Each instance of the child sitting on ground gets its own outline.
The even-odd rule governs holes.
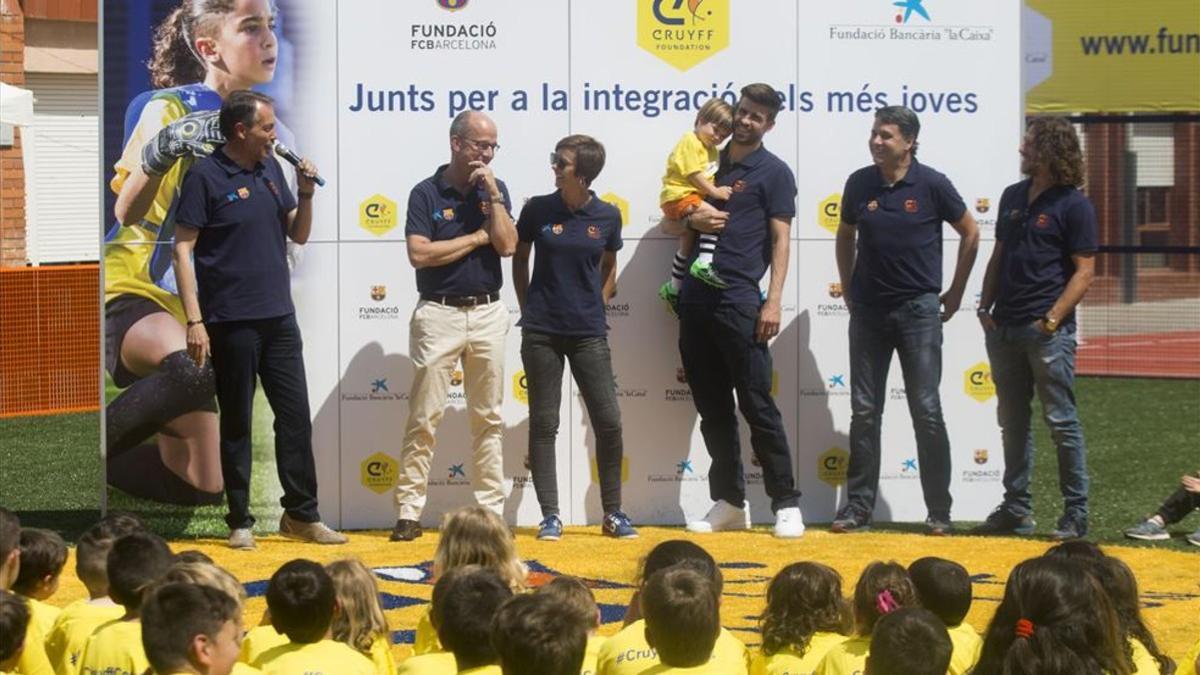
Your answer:
[[[661,666],[645,672],[664,673],[679,672],[724,674],[728,672],[712,661],[713,650],[721,630],[719,610],[719,588],[708,574],[698,570],[693,562],[687,561],[655,572],[646,582],[639,597],[645,622],[645,635],[648,645],[656,651]]]
[[[238,657],[242,628],[239,603],[223,591],[206,585],[183,582],[169,582],[159,584],[148,592],[142,607],[142,644],[148,660],[155,673],[168,674],[230,675]]]
[[[31,617],[41,634],[48,635],[62,610],[45,602],[58,591],[60,576],[67,560],[67,549],[64,540],[56,532],[35,528],[22,528],[20,536],[21,566],[11,589],[28,600]]]
[[[109,591],[112,599],[124,608],[123,616],[98,627],[85,644],[79,667],[80,673],[143,673],[149,666],[142,644],[140,614],[143,592],[160,579],[173,562],[173,556],[165,541],[156,535],[145,531],[129,534],[117,539],[107,557],[106,567],[109,580]]]
[[[840,644],[833,646],[819,664],[815,672],[819,675],[848,675],[863,672],[870,649],[872,631],[880,618],[903,607],[917,606],[916,593],[906,569],[894,561],[888,562],[875,561],[869,564],[862,572],[856,585],[853,602],[855,621],[855,636]]]
[[[368,675],[376,672],[370,660],[344,643],[330,639],[332,622],[336,611],[336,596],[332,579],[322,566],[310,560],[296,559],[283,564],[271,577],[266,592],[266,599],[271,622],[276,631],[288,638],[289,642],[268,650],[250,665],[261,668],[264,674],[287,675]]]
[[[972,602],[972,589],[970,576],[965,568],[957,562],[937,557],[924,557],[913,562],[907,569],[916,591],[919,604],[939,618],[945,626],[953,646],[948,675],[964,675],[970,671],[978,660],[983,641],[972,626],[964,621]]]
[[[751,666],[751,675],[783,675],[787,673],[811,673],[830,648],[846,641],[854,626],[849,606],[842,594],[841,578],[837,571],[823,564],[812,562],[800,562],[787,565],[774,576],[767,590],[766,605],[760,624],[763,643]]]
[[[399,675],[453,675],[457,673],[470,673],[474,675],[501,675],[498,655],[491,642],[492,621],[500,606],[514,595],[508,583],[493,569],[477,565],[466,565],[454,568],[441,576],[433,588],[430,617],[441,644],[453,658],[448,660],[445,654],[433,653],[413,657],[400,664]]]
[[[593,593],[584,583],[575,577],[559,576],[537,589],[537,593],[551,597],[557,603],[565,606],[573,611],[584,626],[587,633],[587,640],[583,665],[580,671],[580,675],[595,675],[599,650],[606,639],[598,635],[600,624],[600,612]]]
[[[502,673],[506,675],[522,675],[536,672],[540,675],[589,675],[593,672],[584,665],[587,642],[588,623],[583,621],[579,611],[557,593],[538,593],[513,596],[502,605],[494,618],[491,636],[492,645],[498,654]]]
[[[29,610],[23,598],[4,590],[0,590],[0,673],[6,673],[15,671],[21,656],[30,620]]]
[[[722,575],[714,559],[702,548],[689,540],[668,540],[654,547],[642,563],[638,586],[631,601],[631,611],[627,614],[625,627],[601,646],[597,661],[597,674],[602,675],[637,675],[661,663],[656,651],[648,644],[645,633],[645,622],[642,618],[640,596],[644,591],[645,581],[656,572],[687,561],[695,570],[701,570],[715,586],[719,599],[722,586]],[[750,657],[745,645],[728,631],[721,627],[712,652],[712,664],[716,671],[728,675],[744,674],[748,672]]]
[[[479,565],[494,570],[515,594],[526,589],[527,568],[518,557],[512,533],[499,515],[482,506],[466,506],[445,515],[440,530],[441,537],[434,555],[432,576],[436,580],[457,567],[468,565]],[[431,622],[429,610],[418,621],[413,649],[415,655],[419,655],[443,651]]]
[[[900,608],[880,618],[873,631],[870,650],[864,671],[865,675],[943,675],[949,672],[952,649],[951,639],[942,620],[933,613],[920,607]]]
[[[144,523],[138,518],[128,514],[110,513],[84,532],[77,544],[75,552],[75,574],[87,589],[88,597],[74,602],[63,608],[45,640],[46,652],[55,672],[61,675],[75,674],[88,638],[99,626],[120,618],[125,610],[109,597],[109,582],[107,574],[107,558],[115,541],[125,535],[144,530]]]
[[[669,155],[660,193],[660,204],[665,218],[672,220],[683,220],[698,208],[706,198],[721,201],[728,200],[733,192],[729,186],[717,187],[713,182],[719,163],[718,146],[732,133],[733,107],[720,98],[712,98],[702,105],[694,119],[694,128],[683,136]],[[699,251],[689,270],[687,261],[697,243],[697,234],[690,230],[679,238],[679,247],[673,258],[671,278],[660,287],[659,296],[667,305],[671,313],[675,315],[684,274],[688,273],[707,284],[720,288],[727,287],[713,263],[713,256],[719,235],[707,233],[698,235]]]
[[[391,649],[391,632],[380,604],[378,587],[373,574],[362,562],[356,559],[334,561],[325,568],[333,580],[340,611],[336,613],[332,626],[333,639],[347,644],[369,658],[374,664],[378,673],[395,674],[396,668]]]

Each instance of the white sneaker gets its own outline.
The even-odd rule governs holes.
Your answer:
[[[250,528],[238,528],[231,531],[228,541],[229,547],[236,550],[252,550],[256,548],[253,532]]]
[[[799,538],[803,536],[805,531],[805,526],[803,522],[801,512],[798,507],[788,507],[780,509],[776,512],[776,522],[774,528],[774,536],[778,538]]]
[[[750,529],[750,516],[748,510],[744,508],[738,508],[723,500],[718,500],[703,519],[687,523],[686,529],[691,532],[700,533],[709,533],[721,531],[728,531]]]

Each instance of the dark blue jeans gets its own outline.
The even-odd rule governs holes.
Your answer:
[[[1064,513],[1068,517],[1086,525],[1088,482],[1086,463],[1086,449],[1073,392],[1076,343],[1074,325],[1064,325],[1052,335],[1045,335],[1032,324],[1000,326],[986,333],[986,344],[998,401],[998,422],[1001,429],[1005,463],[1003,482],[1005,493],[1003,507],[1016,515],[1032,514],[1032,498],[1030,490],[1034,450],[1031,423],[1031,403],[1035,390],[1043,408],[1043,416],[1057,449],[1060,489],[1064,498]]]
[[[848,507],[869,520],[877,501],[881,458],[881,422],[887,395],[887,379],[894,351],[899,355],[907,401],[915,433],[921,485],[929,517],[949,520],[952,500],[949,490],[951,470],[950,447],[939,396],[942,362],[942,327],[939,296],[930,292],[889,309],[856,304],[851,312],[849,334],[852,416],[850,430],[850,459],[847,478]]]
[[[680,327],[679,346],[683,365],[700,419],[700,429],[712,462],[709,475],[710,495],[714,501],[723,500],[739,508],[745,504],[745,484],[734,398],[736,390],[737,405],[750,428],[752,449],[763,470],[764,486],[774,511],[799,505],[800,492],[795,485],[791,454],[780,414],[771,395],[772,359],[767,345],[755,341],[754,334],[759,312],[759,305],[702,305],[686,304],[679,307]]]
[[[559,514],[555,444],[558,429],[564,359],[569,360],[573,377],[583,397],[596,441],[596,457],[602,504],[605,515],[621,509],[621,467],[623,456],[622,424],[607,337],[570,337],[523,330],[521,352],[527,386],[530,412],[529,433],[530,469],[543,517]]]
[[[208,326],[220,413],[220,447],[222,471],[228,503],[227,525],[232,529],[251,527],[255,521],[249,512],[252,416],[257,377],[261,382],[274,416],[275,451],[278,474],[284,493],[280,503],[289,515],[300,522],[314,522],[320,520],[317,505],[317,480],[311,440],[312,428],[302,352],[302,339],[294,314],[270,319],[223,322]]]

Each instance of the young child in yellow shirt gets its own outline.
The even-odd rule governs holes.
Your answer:
[[[223,591],[210,585],[186,582],[166,582],[157,585],[147,593],[142,609],[143,626],[142,640],[147,659],[156,674],[231,675],[238,657],[242,632],[241,611],[238,601]]]
[[[0,591],[8,591],[17,578],[20,566],[20,542],[21,526],[18,516],[6,509],[0,506]],[[53,672],[44,648],[44,635],[35,622],[29,619],[26,626],[22,647],[18,650],[14,669],[24,675],[48,675]],[[14,596],[25,602],[24,598]],[[26,607],[27,614],[30,610]]]
[[[26,637],[27,629],[31,620],[29,608],[23,598],[4,590],[0,590],[0,673],[8,673],[15,670],[21,655]]]
[[[896,610],[880,618],[876,624],[872,634],[870,650],[863,673],[870,675],[945,675],[950,667],[952,648],[950,637],[942,620],[929,610],[919,607],[909,607]]]
[[[957,562],[937,557],[924,557],[913,562],[907,569],[916,590],[919,604],[930,611],[944,623],[953,646],[953,650],[948,675],[965,675],[974,667],[979,658],[983,640],[972,626],[964,621],[972,602],[972,588],[970,576],[965,568]]]
[[[584,659],[580,671],[580,675],[595,675],[599,650],[606,639],[598,635],[600,624],[600,612],[593,593],[579,578],[567,576],[559,576],[537,589],[536,593],[548,596],[556,603],[565,607],[573,612],[585,627],[587,636]]]
[[[444,516],[439,530],[441,535],[434,555],[432,576],[436,582],[441,576],[458,567],[468,565],[478,565],[493,569],[515,594],[526,589],[527,568],[519,558],[511,532],[502,518],[491,510],[477,505],[455,509]],[[431,605],[418,621],[413,650],[415,656],[445,651],[440,643],[430,618]]]
[[[125,610],[109,597],[109,582],[107,574],[107,557],[115,540],[130,533],[144,530],[144,523],[138,518],[129,514],[111,513],[92,526],[80,537],[75,550],[75,573],[87,590],[88,598],[78,600],[66,606],[59,614],[45,640],[46,653],[57,675],[75,675],[88,638],[101,625],[121,617]]]
[[[21,566],[11,589],[28,600],[32,620],[41,634],[48,635],[62,609],[45,602],[58,591],[59,580],[67,558],[67,547],[61,536],[52,531],[36,528],[22,528],[20,536]]]
[[[443,655],[434,653],[415,656],[401,663],[398,671],[399,675],[453,675],[457,673],[492,673],[500,675],[499,658],[491,640],[491,627],[494,616],[501,605],[513,596],[511,586],[494,569],[477,565],[458,566],[441,575],[434,587],[432,594],[430,619],[441,645],[454,656],[449,665]]]
[[[672,220],[683,220],[698,208],[706,198],[721,201],[728,200],[733,192],[729,186],[717,187],[713,181],[719,165],[718,147],[732,132],[733,108],[721,98],[712,98],[702,105],[694,119],[694,128],[681,138],[668,157],[660,195],[660,204],[665,218]],[[687,261],[697,243],[696,233],[690,230],[679,238],[679,247],[673,258],[671,277],[659,290],[659,296],[674,314],[685,272],[708,284],[720,288],[727,286],[712,263],[719,235],[707,233],[698,236],[699,252],[689,270]]]
[[[639,574],[640,581],[631,601],[624,628],[604,642],[597,657],[597,675],[640,675],[662,666],[658,653],[648,642],[640,597],[648,580],[653,574],[678,564],[686,563],[699,570],[703,570],[715,586],[719,595],[723,580],[716,562],[708,552],[693,542],[686,540],[668,540],[657,545],[647,554]],[[748,672],[750,660],[749,653],[744,644],[725,629],[720,627],[711,655],[711,668],[724,675],[743,675]]]
[[[326,568],[333,581],[339,609],[335,614],[332,626],[333,639],[347,644],[372,660],[379,675],[394,675],[396,668],[391,649],[391,632],[380,604],[378,586],[370,569],[356,558],[332,562]]]
[[[276,631],[288,637],[287,643],[265,651],[252,665],[261,668],[263,673],[271,675],[372,675],[377,671],[370,659],[344,643],[331,639],[333,622],[337,606],[333,580],[322,566],[310,560],[296,559],[286,563],[273,574],[268,584],[266,599],[271,622]]]
[[[855,621],[855,636],[830,648],[815,670],[816,675],[857,675],[863,671],[870,651],[872,633],[878,620],[884,616],[901,608],[917,606],[916,592],[906,569],[894,561],[886,562],[876,561],[869,564],[862,572],[856,585],[853,602]]]
[[[148,532],[135,532],[115,540],[107,558],[107,568],[110,596],[126,610],[121,617],[98,627],[86,642],[79,666],[80,673],[143,673],[150,665],[143,650],[140,615],[143,592],[162,577],[173,563],[173,556],[165,541],[156,535]]]
[[[751,664],[751,675],[810,675],[829,649],[846,641],[854,626],[849,605],[843,597],[841,578],[837,571],[823,564],[812,562],[800,562],[787,565],[775,575],[767,589],[766,605],[760,624],[763,643]]]
[[[516,675],[526,673],[544,673],[548,675],[574,675],[586,671],[584,664],[590,618],[584,616],[562,596],[555,592],[547,593],[538,592],[514,596],[500,607],[494,618],[491,640],[498,653],[501,670],[504,675]]]

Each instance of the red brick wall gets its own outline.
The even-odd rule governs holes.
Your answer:
[[[0,266],[21,266],[26,263],[25,230],[25,179],[22,160],[21,131],[18,127],[14,132],[14,145],[0,149]],[[0,81],[16,86],[25,85],[24,64],[24,25],[20,4],[15,0],[0,0]]]
[[[97,0],[24,0],[24,13],[27,18],[72,21],[97,22],[98,18]]]

